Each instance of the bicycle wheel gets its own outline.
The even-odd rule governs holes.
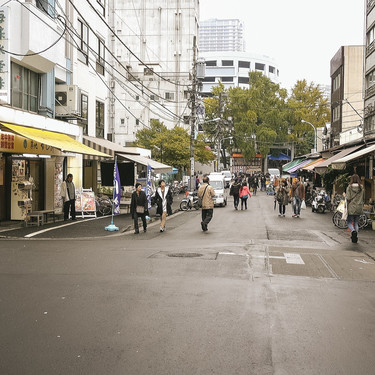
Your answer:
[[[183,211],[187,211],[189,208],[189,202],[186,200],[182,200],[180,204],[180,209]]]
[[[112,204],[110,200],[108,199],[102,199],[99,203],[99,211],[103,216],[106,215],[110,214],[112,211]]]
[[[345,229],[349,226],[347,226],[347,221],[342,219],[342,213],[340,211],[336,211],[333,216],[332,220],[335,226],[336,226],[341,229]]]
[[[363,215],[360,215],[358,223],[359,228],[361,229],[365,228],[368,224],[367,218],[365,214],[361,214]]]

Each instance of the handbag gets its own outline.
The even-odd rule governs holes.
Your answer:
[[[247,199],[248,198],[248,194],[244,195],[243,194],[242,199]]]
[[[306,205],[305,200],[302,200],[301,207],[301,209],[305,210],[306,209]]]
[[[145,210],[145,207],[143,206],[136,206],[136,213],[139,214],[144,214]]]

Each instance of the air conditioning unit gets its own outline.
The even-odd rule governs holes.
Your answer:
[[[57,117],[78,117],[81,115],[80,106],[80,91],[77,85],[73,85],[57,84],[55,90],[55,109]]]

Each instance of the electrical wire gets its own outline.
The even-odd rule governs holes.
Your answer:
[[[120,42],[128,51],[128,52],[136,58],[142,65],[151,70],[153,69],[150,67],[137,56],[122,40],[117,34],[113,32],[112,28],[110,26],[103,18],[97,10],[92,4],[89,0],[85,0],[99,17],[101,20],[107,27],[111,32]],[[163,80],[177,86],[181,86],[186,87],[189,85],[184,84],[180,84],[176,82],[174,82],[164,78],[162,75],[153,71],[153,75],[154,74]],[[73,3],[73,0],[68,0],[73,6],[75,10],[76,10],[78,14],[79,12]]]

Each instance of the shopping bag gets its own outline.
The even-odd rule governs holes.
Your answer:
[[[301,207],[301,209],[305,210],[306,208],[305,200],[302,200]]]
[[[347,202],[345,198],[344,208],[343,206],[341,221],[342,220],[347,220],[348,214],[347,206]]]

